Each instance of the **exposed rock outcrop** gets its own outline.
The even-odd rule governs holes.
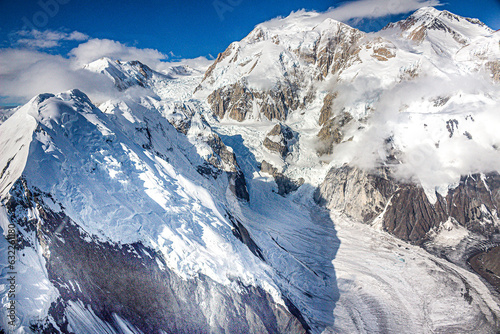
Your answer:
[[[404,183],[393,178],[388,170],[382,169],[375,171],[364,171],[356,167],[345,165],[339,168],[332,168],[323,182],[317,190],[314,197],[317,202],[331,209],[340,211],[354,218],[367,223],[372,223],[376,217],[381,216],[384,230],[402,239],[416,243],[421,243],[425,240],[429,231],[451,218],[470,231],[486,236],[498,233],[499,223],[498,208],[500,208],[500,176],[497,172],[484,175],[476,174],[462,177],[458,186],[454,189],[450,189],[445,197],[436,192],[436,202],[431,202],[421,186],[414,183]]]
[[[273,128],[267,135],[263,143],[264,147],[271,151],[279,154],[283,159],[287,156],[290,151],[289,146],[293,145],[296,134],[287,126],[278,122]]]
[[[173,114],[166,118],[169,122],[169,123],[173,125],[177,131],[185,135],[186,135],[189,130],[191,126],[191,119],[194,113],[184,105],[179,103],[175,105]]]
[[[469,258],[469,263],[476,272],[482,276],[500,292],[500,246],[497,246],[486,251],[475,255],[470,259]]]
[[[319,125],[321,126],[325,124],[328,120],[330,120],[333,115],[333,109],[332,111],[334,99],[335,100],[337,98],[338,94],[337,92],[332,92],[334,93],[329,93],[325,96],[323,101],[323,105],[320,111]]]
[[[317,54],[315,55],[316,63],[320,73],[320,79],[324,78],[329,74],[334,74],[360,61],[358,54],[361,50],[361,46],[357,43],[364,37],[364,33],[339,22],[337,22],[335,29],[325,31],[322,35],[318,43]]]
[[[302,177],[298,180],[294,180],[289,178],[282,173],[278,171],[278,169],[273,166],[269,163],[267,161],[263,160],[261,164],[261,172],[263,172],[273,176],[276,183],[278,187],[278,194],[284,196],[298,189],[305,181]]]
[[[314,195],[315,201],[331,209],[344,212],[350,216],[369,224],[377,216],[382,213],[390,198],[396,189],[396,185],[388,176],[387,170],[379,170],[379,173],[370,173],[357,168],[346,165],[339,168],[332,168]]]
[[[344,133],[343,128],[350,123],[353,119],[352,115],[347,112],[343,111],[329,119],[324,121],[323,125],[321,129],[317,135],[320,141],[317,151],[318,155],[332,154],[334,144],[340,144],[344,139]],[[326,97],[325,99],[325,104],[330,104]],[[324,104],[325,114],[327,114],[327,109]],[[330,110],[330,116],[332,113]]]
[[[217,134],[213,133],[210,136],[207,142],[212,149],[214,153],[208,160],[209,163],[216,168],[227,172],[229,183],[229,188],[237,198],[247,201],[249,201],[249,195],[244,175],[236,160],[236,157],[233,151],[228,149]]]
[[[498,60],[494,61],[490,61],[486,63],[486,67],[491,73],[491,75],[494,81],[499,82],[500,82],[500,61]]]
[[[220,119],[226,116],[230,118],[241,122],[249,117],[252,113],[255,104],[259,109],[261,114],[269,120],[285,120],[290,112],[297,109],[301,104],[298,95],[297,89],[294,85],[286,84],[279,84],[274,88],[267,91],[258,91],[247,88],[244,84],[240,82],[214,90],[208,97],[208,101],[215,115]]]
[[[208,96],[208,103],[210,104],[215,115],[220,119],[224,118],[227,113],[228,117],[241,122],[247,118],[247,114],[250,113],[253,107],[253,99],[252,92],[244,86],[240,84],[234,84],[227,87],[221,88],[214,91]]]
[[[199,115],[194,116],[193,112],[183,105],[175,105],[175,112],[166,119],[181,133],[187,135],[191,128],[193,119],[199,129],[193,131],[193,140],[201,142],[208,145],[212,151],[203,164],[196,166],[197,171],[202,175],[209,176],[216,178],[223,173],[227,174],[229,187],[232,193],[238,198],[247,201],[249,200],[249,196],[244,175],[236,159],[234,152],[224,144],[219,136],[213,132],[210,126],[206,121],[203,116]]]

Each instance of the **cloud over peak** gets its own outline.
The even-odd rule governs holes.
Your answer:
[[[286,19],[298,19],[303,24],[313,26],[318,24],[328,19],[333,19],[344,23],[351,24],[364,19],[373,20],[389,16],[409,13],[424,7],[432,7],[441,5],[440,0],[358,0],[356,1],[347,1],[336,7],[332,7],[325,12],[318,13],[301,10],[291,13]],[[283,17],[277,17],[262,24],[268,27],[279,26],[282,24]]]
[[[70,51],[69,55],[74,58],[74,59],[79,66],[86,64],[103,57],[107,57],[124,61],[137,60],[154,67],[154,65],[161,61],[169,58],[167,55],[157,50],[148,48],[142,49],[120,43],[120,42],[107,39],[91,39],[86,42],[81,44],[77,47]]]
[[[346,2],[339,6],[329,10],[324,14],[334,19],[345,22],[352,19],[373,18],[379,18],[391,15],[397,15],[411,12],[423,7],[432,7],[441,5],[440,0],[359,0]]]

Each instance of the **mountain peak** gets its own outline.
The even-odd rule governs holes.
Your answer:
[[[92,72],[104,74],[113,81],[118,90],[122,91],[132,86],[147,87],[150,80],[160,80],[171,79],[171,77],[157,72],[151,69],[151,68],[137,60],[123,62],[119,60],[114,61],[107,57],[103,57],[83,66],[83,68]]]
[[[431,43],[435,49],[440,50],[439,53],[446,54],[455,52],[462,47],[469,43],[477,37],[490,35],[493,31],[478,19],[466,18],[449,12],[445,10],[441,11],[433,7],[422,7],[406,19],[396,23],[392,23],[385,27],[384,30],[396,29],[404,37],[420,44],[426,41]]]
[[[472,24],[487,28],[485,24],[478,19],[474,18],[469,18],[460,16],[450,12],[446,10],[441,11],[433,7],[423,7],[413,13],[407,20],[415,20],[415,19],[424,24],[432,24],[435,20],[439,20],[443,22],[468,25],[466,24]]]
[[[425,16],[434,16],[434,17],[438,16],[443,12],[433,7],[422,7],[413,13],[412,16],[418,17]]]

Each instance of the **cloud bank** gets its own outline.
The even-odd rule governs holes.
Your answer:
[[[6,97],[3,102],[6,103],[23,103],[40,93],[59,93],[70,89],[77,88],[88,93],[94,100],[101,100],[114,95],[116,90],[108,79],[101,75],[77,68],[73,65],[72,60],[60,56],[32,50],[4,49],[0,51],[0,95]]]
[[[81,66],[88,63],[105,56],[114,59],[118,59],[124,61],[138,60],[154,68],[159,62],[169,59],[168,55],[162,53],[153,49],[141,49],[134,47],[127,46],[119,42],[107,39],[90,39],[90,40],[71,50],[69,54],[73,59],[77,65]]]
[[[343,22],[358,18],[379,18],[391,15],[405,14],[416,10],[423,7],[433,7],[441,4],[439,0],[361,0],[357,1],[352,1],[345,3],[338,7],[332,8],[322,15]]]
[[[364,19],[376,19],[394,15],[405,14],[419,9],[423,7],[433,7],[441,5],[440,0],[359,0],[346,2],[339,6],[331,8],[325,12],[319,13],[302,10],[291,13],[287,18],[300,21],[301,24],[312,27],[328,19],[332,19],[343,22],[348,24],[354,22]],[[279,26],[283,24],[283,17],[277,17],[261,24],[268,27]]]
[[[416,181],[432,192],[435,188],[445,193],[449,186],[457,183],[462,175],[483,172],[500,171],[500,143],[498,103],[500,96],[497,84],[479,73],[475,75],[465,74],[449,74],[444,77],[438,77],[431,75],[396,84],[383,90],[377,90],[379,83],[360,78],[338,89],[346,105],[364,105],[369,101],[374,101],[370,107],[374,109],[369,115],[369,120],[358,130],[358,123],[349,135],[354,135],[354,140],[335,146],[333,154],[335,164],[351,163],[367,170],[384,166],[390,166],[398,179],[405,181]],[[446,99],[445,106],[436,107],[435,102],[442,98]],[[401,163],[391,162],[387,159],[392,153]]]
[[[169,56],[157,50],[151,49],[142,49],[107,39],[90,39],[87,35],[77,31],[69,32],[53,31],[49,30],[43,31],[34,30],[16,32],[13,44],[18,47],[12,48],[0,49],[0,92],[1,102],[5,104],[25,103],[34,96],[41,93],[52,93],[56,94],[67,90],[77,88],[87,93],[96,103],[114,97],[118,94],[114,86],[107,77],[82,69],[83,65],[103,57],[125,61],[137,60],[160,72],[169,73],[171,66],[187,65],[203,72],[210,65],[212,61],[203,57],[167,62]],[[60,46],[63,41],[75,41],[81,43],[69,52],[67,56],[55,55],[45,51]]]

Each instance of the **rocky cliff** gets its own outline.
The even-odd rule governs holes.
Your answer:
[[[364,171],[359,168],[350,166],[343,166],[339,168],[332,168],[328,173],[324,181],[315,193],[315,200],[331,209],[343,212],[349,216],[369,224],[374,222],[377,218],[381,220],[384,230],[402,239],[419,244],[427,240],[429,232],[448,220],[453,219],[461,226],[472,232],[488,237],[499,232],[499,221],[498,210],[500,203],[500,177],[499,173],[479,174],[463,176],[457,186],[449,189],[446,195],[435,192],[436,201],[431,201],[422,187],[417,183],[397,181],[386,168],[373,171]]]

